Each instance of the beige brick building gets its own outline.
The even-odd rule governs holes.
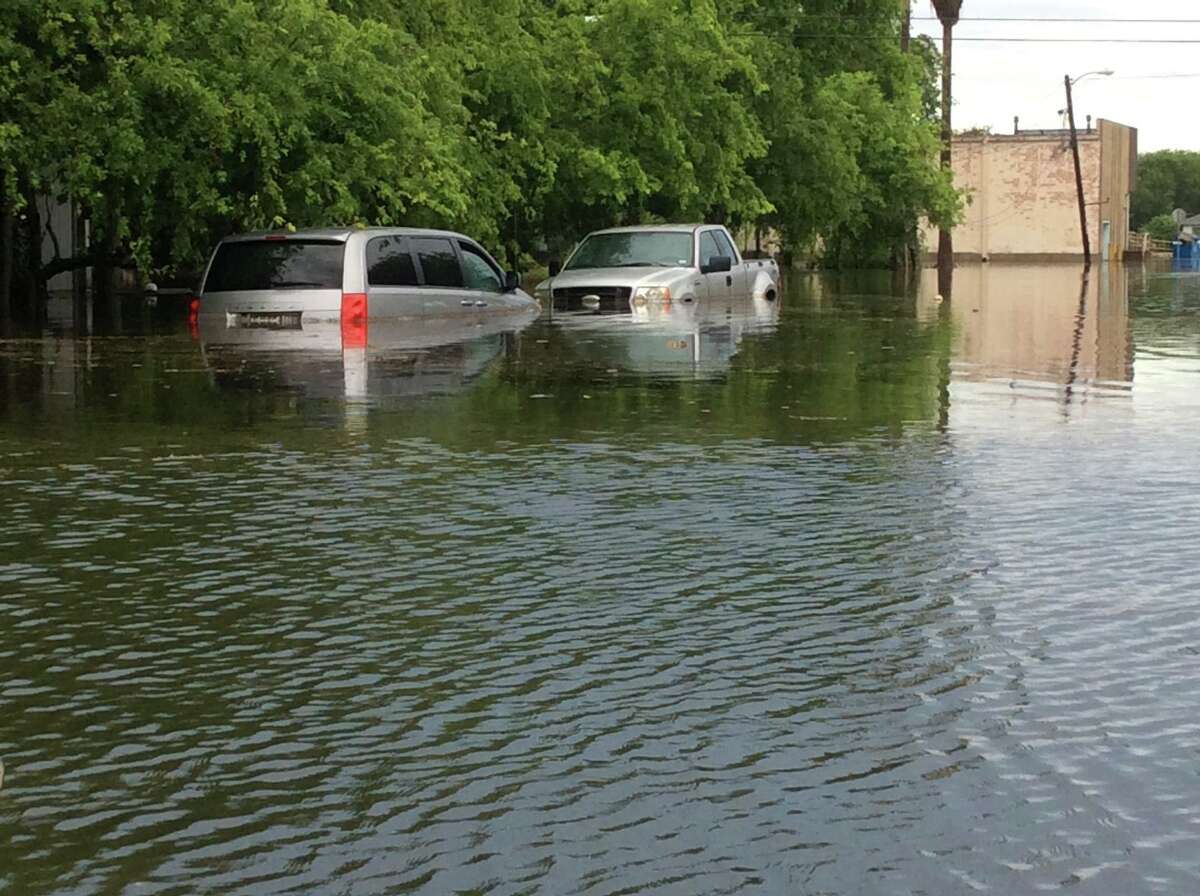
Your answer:
[[[954,230],[954,250],[959,260],[1064,260],[1082,257],[1077,193],[1068,130],[1027,130],[1008,135],[959,135],[953,142],[953,163],[956,185],[969,195],[964,221]],[[1101,119],[1096,127],[1078,131],[1087,218],[1093,257],[1120,260],[1129,246],[1129,208],[1136,177],[1137,129]],[[926,251],[936,251],[937,229],[924,227]]]

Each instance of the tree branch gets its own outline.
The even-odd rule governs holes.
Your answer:
[[[53,246],[55,259],[60,259],[62,255],[60,243],[52,224],[52,214],[51,199],[47,196],[45,199],[46,207],[45,220],[45,231],[49,236]]]
[[[38,275],[43,281],[47,281],[54,276],[58,274],[107,263],[115,267],[133,266],[134,261],[131,255],[124,252],[116,251],[109,253],[104,252],[102,247],[96,247],[91,251],[83,254],[66,257],[57,257],[41,265],[38,271]]]

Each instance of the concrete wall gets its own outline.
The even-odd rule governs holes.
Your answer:
[[[956,186],[966,191],[970,200],[962,223],[954,231],[955,254],[965,260],[1011,256],[1048,260],[1080,257],[1082,252],[1076,184],[1069,138],[1064,132],[1027,132],[1014,135],[966,135],[955,138],[953,153]],[[1133,129],[1102,120],[1096,130],[1079,133],[1080,156],[1092,251],[1099,254],[1103,219],[1111,222],[1110,252],[1123,253],[1128,243],[1128,211],[1136,133]],[[937,229],[924,227],[926,249],[936,250]]]

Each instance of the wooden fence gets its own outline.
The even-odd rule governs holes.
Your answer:
[[[1134,254],[1140,254],[1144,256],[1155,254],[1173,254],[1173,241],[1169,240],[1154,239],[1149,234],[1140,232],[1131,232],[1129,238],[1129,253]]]

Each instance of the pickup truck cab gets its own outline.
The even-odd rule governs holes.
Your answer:
[[[559,271],[537,287],[535,295],[555,311],[627,312],[651,303],[739,300],[746,298],[773,301],[779,292],[779,268],[773,259],[743,260],[726,228],[719,225],[655,225],[615,228],[593,232],[582,240]]]

